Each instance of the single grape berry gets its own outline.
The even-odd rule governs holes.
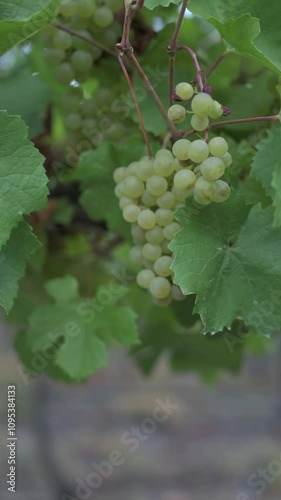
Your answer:
[[[171,210],[167,209],[160,208],[155,211],[156,222],[159,226],[164,227],[169,224],[173,222],[174,216],[173,218],[173,213]]]
[[[217,180],[216,183],[217,188],[218,188],[217,192],[212,198],[213,201],[217,203],[221,203],[225,201],[229,198],[230,194],[230,188],[228,184],[224,181],[220,180]]]
[[[152,195],[157,197],[162,195],[167,191],[168,185],[167,180],[164,178],[158,175],[153,175],[147,180],[146,187],[147,191]]]
[[[196,115],[193,115],[191,119],[191,127],[196,131],[203,131],[207,129],[209,125],[209,121],[208,117],[205,117],[201,118]]]
[[[143,246],[142,253],[143,257],[149,261],[155,262],[153,261],[155,261],[160,257],[162,253],[162,249],[160,245],[150,244],[152,243],[147,243]]]
[[[233,161],[232,156],[229,152],[226,152],[222,157],[223,162],[224,161],[226,169],[227,168],[231,166]]]
[[[225,165],[224,161],[220,158],[216,157],[210,157],[205,160],[204,160],[200,166],[200,170],[204,178],[210,181],[213,181],[219,179],[224,174],[225,170]]]
[[[194,90],[191,84],[183,82],[180,83],[175,86],[175,92],[178,97],[183,101],[191,99],[194,93]]]
[[[181,170],[175,174],[174,181],[174,186],[179,190],[185,191],[189,190],[189,188],[193,187],[196,181],[196,177],[194,173],[190,170]]]
[[[209,148],[210,152],[213,156],[222,157],[228,152],[228,145],[225,139],[221,137],[216,137],[212,139],[211,139],[209,143]]]
[[[168,110],[168,116],[171,121],[176,124],[183,122],[186,117],[186,111],[184,107],[178,104],[173,104]]]
[[[124,181],[122,182],[121,187],[124,195],[127,197],[135,199],[141,196],[144,190],[144,185],[142,181],[140,181],[137,177],[133,176],[128,176],[130,177],[126,177]]]
[[[189,140],[185,139],[178,139],[174,144],[172,148],[173,155],[179,160],[188,160],[189,158],[189,148],[191,143]]]
[[[156,173],[157,174],[163,177],[169,177],[174,171],[174,159],[172,155],[170,156],[160,155],[155,159],[154,164],[154,169]]]
[[[152,229],[156,224],[157,219],[156,216],[152,210],[148,209],[145,209],[139,214],[138,219],[138,223],[141,228],[147,230]]]
[[[132,247],[129,253],[129,255],[130,261],[136,265],[141,266],[142,264],[142,247],[140,246],[134,246],[136,247]]]
[[[146,230],[145,236],[147,241],[152,244],[157,244],[155,245],[161,244],[164,238],[162,229],[160,226],[156,225],[155,227],[147,231]]]
[[[191,108],[192,110],[198,117],[203,118],[208,116],[212,108],[212,101],[213,103],[212,97],[208,94],[201,92],[203,93],[198,93],[193,99],[191,103]]]
[[[163,234],[166,240],[171,241],[174,237],[177,232],[180,231],[181,227],[179,223],[175,222],[172,222],[172,223],[163,228]]]
[[[170,295],[171,291],[171,285],[167,278],[160,277],[155,277],[151,282],[149,289],[152,296],[156,298],[157,299],[164,299],[168,297]]]
[[[131,223],[136,222],[140,213],[141,209],[137,205],[131,204],[127,204],[129,205],[126,205],[123,211],[123,217],[126,221]]]
[[[172,275],[172,271],[170,267],[174,259],[170,256],[161,256],[155,261],[154,266],[154,270],[157,275],[163,277],[168,277]]]
[[[148,289],[150,286],[152,281],[155,277],[155,273],[152,270],[148,269],[143,269],[137,274],[137,278],[136,279],[137,283],[141,288]]]
[[[217,119],[221,117],[223,114],[223,108],[221,104],[217,101],[213,100],[211,109],[208,115],[209,115],[209,117],[213,119]]]
[[[189,151],[189,155],[190,159],[196,163],[200,163],[206,159],[208,157],[209,153],[209,148],[206,142],[202,140],[199,139],[194,141],[190,144]]]

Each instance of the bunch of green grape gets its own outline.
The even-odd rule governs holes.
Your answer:
[[[57,16],[57,22],[68,29],[73,30],[86,38],[85,40],[52,26],[48,27],[41,35],[41,41],[44,47],[44,59],[56,82],[66,89],[58,103],[62,112],[64,123],[68,132],[69,143],[74,147],[83,149],[85,142],[90,141],[93,147],[98,145],[105,139],[118,140],[124,133],[124,127],[110,116],[111,105],[115,98],[112,89],[105,88],[89,90],[89,85],[84,91],[84,84],[90,82],[95,72],[95,65],[103,55],[103,50],[89,43],[86,39],[95,40],[107,48],[113,49],[121,35],[122,29],[120,24],[114,19],[114,13],[124,7],[124,0],[61,0]],[[78,156],[81,151],[77,150]]]

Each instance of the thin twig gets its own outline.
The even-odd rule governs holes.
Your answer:
[[[204,88],[204,85],[202,79],[202,71],[199,62],[195,53],[190,47],[183,45],[179,45],[181,46],[177,46],[177,50],[184,50],[188,52],[191,56],[195,66],[196,70],[196,75],[197,73],[196,79],[199,86],[200,91],[202,92]]]
[[[221,61],[229,54],[233,52],[230,50],[225,50],[216,60],[205,74],[205,77],[208,78],[209,76],[216,68],[221,62]]]
[[[221,127],[226,125],[256,122],[269,121],[281,121],[280,116],[278,115],[271,115],[273,116],[257,117],[252,117],[240,119],[236,119],[217,122],[210,124],[207,130],[209,130],[216,127]],[[188,130],[184,135],[184,137],[186,137],[194,134],[197,133],[195,130]]]
[[[175,29],[173,36],[168,47],[169,59],[169,105],[171,106],[173,102],[173,98],[175,74],[175,57],[178,40],[178,38],[184,17],[185,13],[189,0],[184,0],[181,9]]]
[[[134,103],[138,116],[141,128],[145,142],[149,158],[151,159],[152,157],[152,153],[149,141],[148,135],[146,131],[144,123],[138,103],[133,87],[129,74],[124,63],[122,54],[120,53],[118,57],[119,62],[123,72],[125,76],[132,96]]]
[[[116,57],[116,52],[113,51],[109,49],[99,42],[76,31],[60,23],[53,23],[53,26],[58,29],[65,32],[70,34],[90,44],[95,47],[99,48],[100,49],[106,53],[111,56]]]

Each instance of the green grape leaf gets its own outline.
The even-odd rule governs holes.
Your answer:
[[[280,182],[281,160],[281,135],[280,126],[273,128],[267,132],[267,137],[261,140],[257,147],[257,151],[252,163],[251,176],[260,182],[269,196],[273,199],[273,204],[275,209],[274,214],[274,223],[279,226],[281,225],[281,211],[280,188],[281,184]]]
[[[218,332],[230,327],[235,318],[242,317],[247,326],[254,329],[258,335],[269,335],[281,328],[280,292],[281,268],[281,229],[272,227],[273,209],[269,207],[263,210],[259,205],[254,205],[248,215],[249,208],[239,196],[233,194],[229,200],[222,204],[213,204],[202,210],[197,210],[193,207],[187,206],[177,212],[177,218],[183,227],[169,246],[176,255],[172,267],[175,273],[175,281],[182,289],[185,294],[197,293],[195,309],[200,315],[205,327],[205,331]]]
[[[224,1],[220,0],[196,0],[196,2],[192,2],[189,7],[193,13],[203,17],[215,26],[228,43],[232,45],[239,53],[249,56],[261,62],[271,69],[281,72],[281,58],[279,48],[281,40],[280,24],[281,22],[281,14],[279,0],[273,0],[270,5],[270,9],[265,9],[263,0],[228,0]]]
[[[40,243],[34,235],[30,226],[25,222],[20,222],[20,224],[13,230],[9,239],[5,246],[4,245],[0,251],[0,305],[3,306],[7,313],[11,310],[18,291],[18,281],[24,276],[26,267],[26,262],[36,251],[40,246]]]
[[[6,52],[15,45],[29,38],[38,31],[45,27],[53,20],[60,2],[60,0],[42,0],[39,4],[33,0],[21,0],[18,2],[7,0],[1,0],[0,9],[0,56]]]
[[[146,7],[151,10],[155,8],[160,6],[163,7],[167,7],[171,4],[179,5],[180,4],[182,0],[145,0],[144,5]]]
[[[138,335],[136,325],[136,316],[131,309],[114,305],[124,294],[123,288],[115,290],[101,288],[97,291],[96,298],[91,301],[85,301],[78,296],[78,284],[75,278],[70,276],[66,276],[47,282],[46,287],[48,293],[54,299],[55,303],[44,305],[36,308],[29,318],[26,334],[30,349],[35,353],[41,352],[46,358],[48,353],[51,349],[54,355],[50,357],[52,365],[60,370],[73,380],[78,382],[85,379],[107,364],[107,357],[106,344],[110,344],[114,341],[126,346],[138,343]]]
[[[24,122],[17,116],[10,116],[5,112],[0,112],[0,206],[1,210],[0,229],[0,248],[6,243],[10,235],[12,229],[22,220],[24,215],[28,215],[32,212],[46,207],[48,191],[47,186],[48,180],[43,166],[44,158],[27,138],[28,129]]]

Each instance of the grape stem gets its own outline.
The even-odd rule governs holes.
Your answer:
[[[185,13],[189,0],[184,0],[181,9],[176,25],[175,30],[169,45],[167,49],[169,56],[169,105],[171,106],[173,102],[174,83],[175,69],[175,54],[176,54],[178,38],[184,17]]]
[[[181,133],[177,129],[173,123],[169,119],[165,108],[153,87],[134,54],[133,48],[131,44],[129,39],[132,16],[134,10],[129,3],[125,10],[125,16],[123,28],[123,32],[121,40],[116,46],[122,58],[124,53],[132,63],[134,67],[140,76],[146,88],[150,94],[154,101],[167,125],[168,128],[172,136],[175,140],[181,136]]]
[[[272,116],[258,117],[252,117],[246,118],[221,121],[210,124],[207,130],[209,130],[216,127],[221,127],[226,125],[246,123],[254,122],[271,121],[280,121],[280,116],[278,115],[270,115]],[[189,130],[184,135],[185,137],[198,133],[194,130]]]
[[[116,57],[116,52],[113,51],[109,49],[99,42],[76,31],[60,23],[53,23],[53,26],[58,29],[65,32],[70,34],[90,44],[95,47],[99,48],[100,49],[104,52],[111,56]]]
[[[196,79],[199,86],[200,92],[203,92],[204,86],[202,78],[202,71],[197,57],[194,51],[189,47],[184,45],[179,45],[181,46],[177,46],[176,50],[184,50],[188,52],[191,56],[194,63],[194,65],[196,69],[196,75],[197,73]]]
[[[152,159],[152,153],[150,144],[147,132],[146,131],[144,123],[138,103],[133,87],[130,77],[125,64],[123,60],[123,55],[120,53],[118,57],[119,62],[123,72],[126,78],[134,103],[138,116],[141,128],[146,146],[149,158]]]
[[[205,74],[205,78],[208,78],[209,76],[217,67],[224,59],[227,55],[233,52],[232,50],[226,49],[216,60]]]

